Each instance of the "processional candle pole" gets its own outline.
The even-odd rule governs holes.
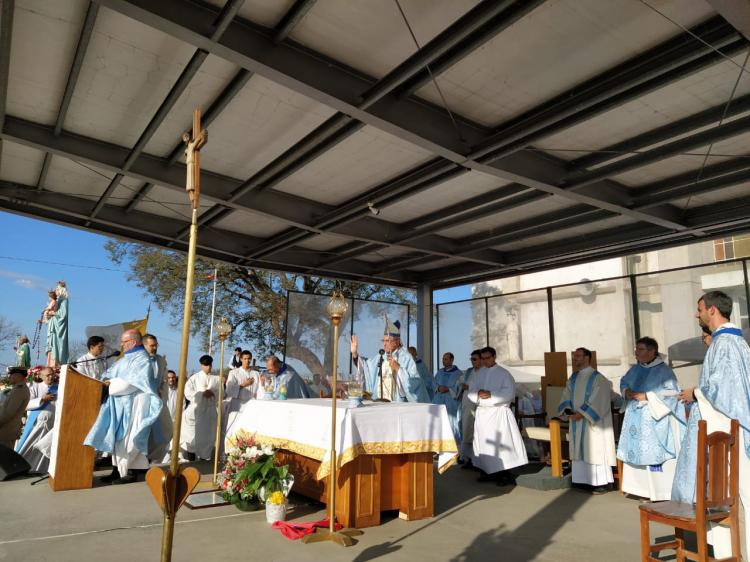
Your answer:
[[[182,335],[176,406],[174,416],[172,445],[168,472],[161,476],[161,503],[164,515],[161,551],[161,562],[171,562],[175,517],[180,505],[195,487],[201,475],[193,467],[180,470],[178,459],[185,386],[187,375],[187,365],[192,309],[198,226],[198,215],[200,195],[200,149],[207,143],[207,132],[201,129],[201,110],[196,109],[193,116],[192,135],[186,131],[182,137],[187,146],[185,150],[187,169],[186,189],[192,209],[187,264]],[[158,500],[157,492],[152,485],[152,481],[148,483]],[[178,479],[185,481],[178,487]]]
[[[214,457],[214,462],[213,483],[218,486],[218,465],[221,442],[222,414],[223,389],[224,385],[223,377],[224,363],[224,349],[226,338],[231,334],[232,326],[226,318],[223,316],[216,326],[218,337],[220,341],[220,351],[219,390],[217,404],[217,422]]]
[[[329,529],[317,529],[314,534],[307,535],[303,538],[303,542],[308,543],[326,541],[333,541],[343,546],[351,546],[354,542],[351,537],[362,534],[358,529],[344,529],[338,532],[335,529],[335,524],[337,473],[336,428],[337,409],[336,405],[337,397],[337,372],[339,325],[348,308],[348,303],[340,292],[334,292],[327,306],[327,310],[333,326],[333,350],[331,424],[331,442],[330,469],[328,478],[329,496],[328,505]]]

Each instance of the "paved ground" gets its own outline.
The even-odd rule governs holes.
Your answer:
[[[514,561],[630,561],[639,560],[638,502],[613,493],[595,497],[576,490],[546,492],[475,482],[476,472],[453,468],[436,479],[436,517],[410,523],[391,516],[381,527],[367,529],[357,545],[346,549],[330,543],[304,545],[298,541],[289,541],[266,524],[264,512],[242,513],[231,506],[191,511],[183,507],[177,519],[173,560],[219,560],[308,561],[324,559],[331,561],[363,561],[383,558],[393,562],[418,560],[470,562],[491,560]],[[31,478],[0,483],[0,561],[52,562],[105,560],[146,562],[159,560],[162,516],[144,483],[119,486],[103,486],[88,490],[53,493],[45,482],[30,487]],[[294,497],[289,519],[312,520],[325,517],[320,505],[309,505],[303,498]],[[655,536],[666,536],[669,530],[655,528]]]

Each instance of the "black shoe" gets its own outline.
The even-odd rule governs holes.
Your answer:
[[[488,473],[483,473],[477,478],[477,482],[496,482],[498,477],[497,473],[487,474]]]
[[[516,477],[512,473],[506,472],[507,473],[502,473],[498,476],[497,481],[498,486],[516,486]]]
[[[136,474],[132,471],[128,471],[128,474],[112,482],[113,485],[117,485],[135,483],[138,479]]]
[[[185,457],[189,462],[193,462],[196,461],[196,455],[195,453],[187,452],[185,453]]]
[[[456,460],[457,464],[461,465],[465,464],[466,460],[460,457]]]
[[[475,468],[475,467],[470,459],[467,459],[463,465],[462,464],[461,469],[466,470],[470,470]]]
[[[611,491],[609,485],[604,485],[606,486],[600,486],[592,487],[591,491],[592,495],[602,495],[607,493]]]
[[[111,483],[120,478],[120,474],[118,468],[114,467],[111,473],[107,475],[100,478],[100,481],[106,483]]]

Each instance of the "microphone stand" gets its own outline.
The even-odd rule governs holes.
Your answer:
[[[86,363],[98,361],[105,361],[108,359],[115,357],[119,357],[122,353],[116,352],[117,353],[112,353],[106,356],[100,356],[89,359],[83,360],[74,361],[67,364],[75,368],[79,364]]]
[[[383,397],[384,389],[383,380],[382,367],[384,359],[384,352],[381,352],[378,363],[379,392],[379,398],[374,401],[381,402],[389,402]]]

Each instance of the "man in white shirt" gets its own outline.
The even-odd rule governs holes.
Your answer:
[[[185,382],[185,398],[191,402],[183,414],[183,423],[180,442],[181,449],[187,453],[188,460],[192,460],[196,457],[207,460],[211,459],[215,443],[217,419],[217,403],[220,383],[218,375],[211,375],[213,359],[208,355],[203,355],[199,360],[202,369],[193,375]]]
[[[255,370],[251,366],[252,355],[250,351],[245,350],[241,352],[241,363],[240,367],[234,368],[229,372],[226,383],[226,396],[230,401],[228,413],[239,411],[244,404],[257,397],[260,374]]]
[[[71,365],[80,373],[101,381],[103,373],[108,369],[108,363],[107,359],[104,355],[105,345],[105,340],[99,336],[90,336],[87,341],[87,346],[88,352],[79,358]]]
[[[16,452],[23,456],[31,466],[31,472],[46,473],[50,461],[34,446],[52,430],[54,424],[55,406],[55,401],[57,397],[57,385],[54,370],[50,367],[46,367],[40,371],[41,382],[34,382],[29,385],[30,393],[30,399],[26,407],[27,413],[26,423],[22,434],[16,445]]]

